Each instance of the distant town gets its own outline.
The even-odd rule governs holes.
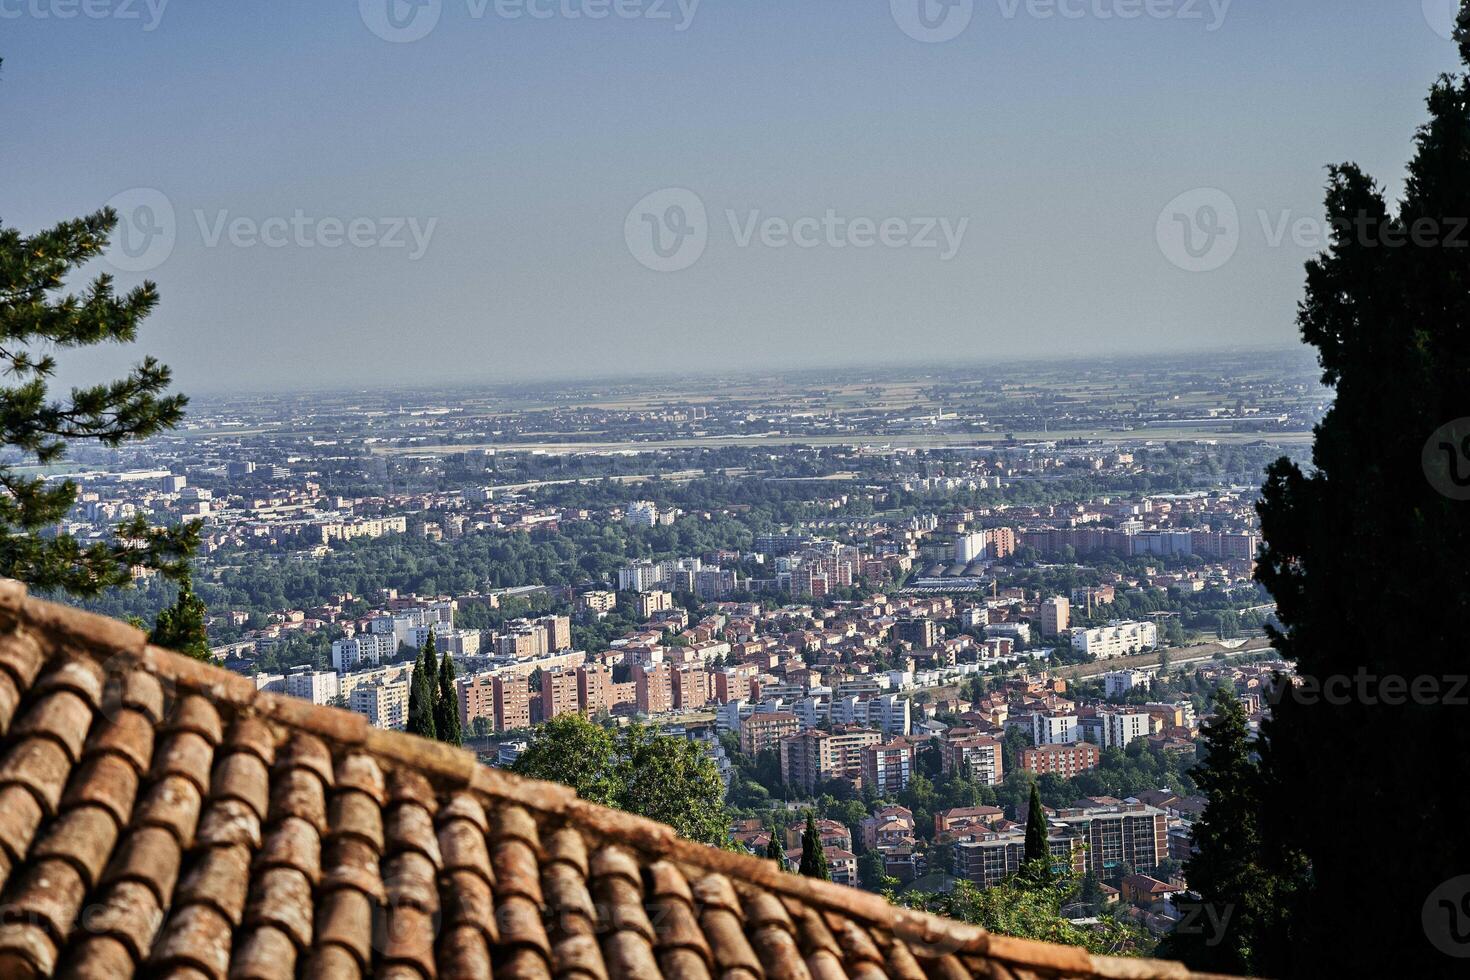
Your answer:
[[[466,742],[491,764],[513,764],[538,724],[572,713],[612,727],[636,721],[696,742],[716,764],[726,785],[733,840],[761,855],[776,845],[798,859],[806,812],[814,810],[832,880],[874,890],[998,884],[1022,867],[1028,787],[1040,785],[1054,861],[1096,885],[1093,897],[1160,935],[1175,927],[1200,797],[1189,776],[1211,693],[1232,690],[1258,726],[1277,676],[1290,674],[1264,639],[1275,608],[1251,575],[1260,540],[1254,506],[1264,465],[1302,452],[1327,399],[1301,357],[1244,353],[1199,359],[1038,364],[840,377],[809,375],[440,391],[237,397],[196,402],[184,429],[128,449],[79,451],[64,474],[82,486],[77,507],[59,531],[97,541],[134,513],[158,523],[200,521],[204,541],[193,584],[208,606],[213,658],[267,689],[360,713],[380,729],[406,727],[415,658],[426,643],[451,658]],[[149,618],[172,599],[174,585],[140,571],[136,588],[91,603],[108,614]]]

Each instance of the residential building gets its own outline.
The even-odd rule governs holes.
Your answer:
[[[1051,744],[1024,749],[1021,754],[1022,769],[1037,775],[1054,774],[1069,779],[1077,774],[1097,767],[1100,763],[1101,751],[1097,745],[1084,741],[1071,744]]]
[[[1087,629],[1079,628],[1072,631],[1072,649],[1097,659],[1107,659],[1134,654],[1158,647],[1157,626],[1151,622],[1125,621],[1114,621],[1105,626]]]
[[[796,716],[789,712],[758,712],[741,721],[740,728],[741,749],[747,755],[756,755],[768,748],[777,748],[781,739],[796,732],[800,724]]]
[[[1002,744],[999,740],[985,736],[971,736],[945,741],[942,745],[942,766],[946,773],[959,773],[971,780],[984,785],[997,785],[1004,779],[1004,768]]]

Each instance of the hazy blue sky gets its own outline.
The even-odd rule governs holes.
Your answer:
[[[115,260],[158,281],[164,297],[137,350],[85,361],[101,371],[151,351],[173,365],[184,390],[352,384],[833,362],[935,360],[1288,343],[1311,238],[1289,223],[1320,216],[1324,164],[1354,158],[1396,191],[1429,84],[1457,63],[1444,0],[948,0],[682,0],[475,0],[213,0],[23,0],[0,0],[0,221],[30,231],[116,200],[132,222],[133,254]]]

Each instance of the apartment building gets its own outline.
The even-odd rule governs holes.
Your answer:
[[[531,692],[526,679],[515,675],[506,676],[496,675],[493,679],[493,704],[495,729],[501,732],[529,728],[531,724]]]
[[[1037,775],[1052,774],[1067,778],[1097,767],[1100,763],[1101,749],[1096,745],[1084,741],[1071,744],[1046,745],[1024,749],[1021,754],[1022,769]]]
[[[581,708],[578,689],[578,675],[575,671],[565,670],[543,671],[541,675],[541,721],[549,721],[563,714],[579,712]]]
[[[895,794],[906,789],[914,770],[915,754],[914,747],[906,742],[891,742],[886,744],[869,745],[863,748],[861,774],[865,790],[870,787],[881,795]]]
[[[1070,628],[1070,604],[1067,598],[1059,596],[1042,601],[1039,608],[1040,630],[1042,638],[1051,638],[1063,635]]]
[[[361,685],[354,689],[349,698],[349,709],[365,716],[369,724],[375,728],[401,730],[406,726],[410,689],[408,681],[382,681],[377,683]]]
[[[822,782],[836,778],[856,779],[862,775],[863,749],[880,744],[883,735],[873,730],[844,728],[831,732],[809,729],[780,740],[780,747],[783,783],[800,786],[809,792]]]
[[[985,736],[971,736],[945,741],[942,746],[942,765],[945,773],[959,773],[971,780],[984,785],[996,785],[1004,779],[1004,767],[1002,745],[999,740]]]
[[[1144,710],[1100,710],[1101,724],[1102,748],[1124,748],[1136,738],[1147,737],[1152,731],[1152,717]]]
[[[584,664],[576,671],[579,706],[582,712],[590,716],[602,712],[611,712],[615,703],[613,674],[611,668],[598,664]]]
[[[318,705],[326,705],[338,698],[340,693],[340,677],[335,671],[317,671],[307,667],[297,667],[287,672],[284,681],[285,694],[307,700]]]
[[[1154,648],[1158,646],[1157,627],[1153,622],[1123,621],[1113,621],[1105,626],[1088,629],[1079,628],[1072,631],[1072,646],[1074,650],[1098,659],[1107,659],[1130,655]]]
[[[635,665],[632,670],[632,675],[635,686],[637,711],[648,715],[664,713],[672,710],[674,705],[673,684],[673,670],[666,664],[659,664],[649,667]]]
[[[1079,740],[1078,717],[1075,713],[1038,711],[1030,715],[1032,725],[1031,730],[1033,744],[1037,746],[1067,744],[1075,743]]]
[[[795,714],[788,712],[758,712],[740,722],[740,736],[741,750],[748,755],[755,755],[769,748],[777,748],[781,739],[795,733],[801,725]]]

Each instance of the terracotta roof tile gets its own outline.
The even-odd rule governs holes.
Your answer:
[[[120,623],[28,598],[20,585],[0,580],[0,888],[9,914],[0,923],[0,977],[124,978],[143,975],[190,980],[315,977],[486,978],[501,980],[941,980],[1077,977],[1158,978],[1191,976],[1175,963],[1095,957],[1076,949],[993,936],[975,927],[889,906],[880,896],[793,876],[767,862],[686,842],[666,826],[586,803],[569,790],[478,766],[472,753],[369,727],[363,717],[256,690],[243,678],[147,645],[143,633]]]

